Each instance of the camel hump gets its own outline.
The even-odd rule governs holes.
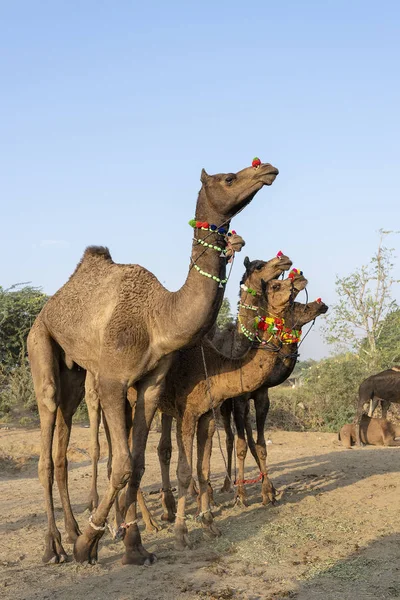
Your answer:
[[[96,246],[92,245],[94,246],[88,246],[85,250],[82,258],[82,262],[85,258],[94,257],[100,257],[106,260],[112,261],[112,258],[108,248],[103,246]]]

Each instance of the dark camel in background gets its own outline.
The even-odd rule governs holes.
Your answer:
[[[360,426],[364,408],[364,404],[372,402],[371,410],[370,414],[372,415],[379,401],[381,402],[382,412],[382,418],[386,419],[388,409],[391,403],[400,403],[400,366],[395,366],[390,369],[385,370],[369,377],[362,382],[359,388],[359,397],[356,416],[356,439],[357,445],[361,445],[362,441],[360,434]]]
[[[28,338],[28,350],[41,424],[41,449],[39,465],[39,477],[45,489],[48,524],[44,562],[62,562],[67,557],[55,522],[52,488],[55,471],[64,511],[68,509],[67,467],[65,449],[68,445],[72,416],[83,396],[86,370],[92,374],[111,437],[113,453],[112,472],[107,490],[82,535],[72,513],[65,512],[66,528],[70,538],[75,539],[74,554],[77,561],[96,562],[98,543],[104,532],[107,516],[118,492],[130,481],[126,497],[126,519],[131,524],[126,533],[124,563],[149,564],[156,558],[143,548],[137,523],[136,508],[137,493],[144,470],[146,441],[166,375],[171,364],[173,353],[204,336],[214,323],[223,297],[223,283],[226,272],[226,257],[222,251],[228,243],[226,234],[231,218],[247,205],[264,185],[271,185],[279,172],[269,164],[263,164],[237,172],[210,176],[203,170],[201,177],[202,185],[197,202],[195,219],[210,226],[203,229],[195,227],[190,269],[185,283],[178,292],[168,292],[154,275],[139,265],[124,265],[113,263],[107,248],[89,247],[71,278],[47,303],[35,321]],[[128,446],[125,410],[127,388],[136,383],[137,401],[132,434],[132,447]],[[53,435],[57,426],[58,448],[55,464],[52,457]],[[175,243],[176,231],[170,235],[171,243]],[[238,239],[232,243],[242,246]]]

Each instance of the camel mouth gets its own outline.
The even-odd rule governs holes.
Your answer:
[[[279,266],[279,267],[282,272],[288,270],[292,267],[292,261],[288,260],[286,261],[281,259]]]
[[[308,280],[304,278],[300,279],[299,279],[293,283],[293,288],[296,293],[300,293],[299,292],[304,290],[308,284]]]
[[[276,178],[279,173],[279,170],[271,165],[268,165],[268,169],[261,173],[260,174],[259,180],[265,185],[270,186],[274,182]]]

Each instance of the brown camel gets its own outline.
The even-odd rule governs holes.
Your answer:
[[[363,413],[364,404],[369,403],[372,399],[372,404],[370,414],[372,415],[379,401],[381,401],[382,413],[382,418],[386,419],[388,409],[391,403],[400,403],[400,366],[395,366],[391,368],[371,376],[366,379],[360,384],[359,391],[359,397],[356,416],[356,431],[357,445],[361,446],[362,442],[360,435],[360,426]]]
[[[277,353],[281,352],[286,353],[286,345],[281,343],[276,337],[264,332],[262,338],[255,332],[249,344],[250,349],[243,359],[231,359],[222,355],[207,341],[179,352],[166,378],[166,385],[160,397],[160,410],[167,415],[177,419],[177,439],[179,454],[177,474],[179,483],[175,533],[178,548],[182,548],[189,544],[185,522],[185,505],[187,492],[192,478],[192,461],[193,441],[197,424],[198,474],[200,493],[201,520],[205,532],[212,536],[219,535],[209,508],[208,488],[209,484],[209,464],[213,432],[215,424],[211,407],[211,393],[213,409],[217,408],[228,397],[236,396],[239,392],[248,392],[258,388],[269,374]],[[306,286],[307,282],[301,274],[293,280],[273,280],[265,284],[264,310],[278,317],[284,317],[292,299]],[[166,494],[172,496],[167,470],[162,465],[163,485]],[[249,333],[253,330],[254,314],[244,322],[244,327]],[[209,379],[204,378],[203,352]],[[134,401],[134,393],[129,390],[128,397],[130,401]],[[165,498],[167,507],[173,504],[173,499]],[[273,487],[270,483],[269,493],[273,498]],[[160,443],[165,449],[170,443],[163,445],[164,439]],[[165,420],[163,414],[163,435]],[[267,351],[273,348],[278,352]],[[266,484],[268,478],[265,471]],[[172,519],[173,515],[167,515]]]
[[[52,491],[54,469],[64,510],[68,536],[75,538],[74,555],[77,561],[96,562],[98,543],[104,532],[107,517],[118,491],[130,481],[126,498],[129,527],[124,540],[125,546],[124,563],[144,564],[153,562],[155,557],[144,550],[136,522],[136,506],[137,492],[144,469],[144,453],[149,429],[174,352],[202,337],[213,324],[222,301],[226,272],[226,258],[224,251],[228,243],[227,232],[231,218],[247,205],[264,185],[271,185],[279,172],[269,164],[262,164],[233,173],[210,176],[203,170],[193,226],[195,232],[189,273],[185,283],[179,291],[171,293],[163,287],[153,274],[138,265],[120,265],[113,262],[107,248],[89,247],[71,278],[47,303],[35,321],[28,338],[28,350],[41,424],[41,451],[39,465],[39,477],[45,489],[48,524],[44,562],[63,562],[66,556],[55,521]],[[67,468],[65,450],[69,439],[72,415],[83,396],[86,370],[93,374],[96,389],[109,428],[113,451],[112,471],[107,492],[81,535],[72,513],[68,514]],[[128,445],[125,412],[126,390],[136,382],[138,397],[132,436],[132,452]],[[52,457],[53,434],[57,425],[58,447],[55,466]]]
[[[240,283],[241,287],[240,294],[243,302],[251,303],[256,308],[257,302],[256,298],[262,294],[262,283],[278,277],[292,266],[291,260],[281,252],[277,252],[277,256],[267,262],[260,260],[251,261],[246,256],[244,263],[246,270]],[[89,506],[92,511],[97,505],[98,501],[97,482],[97,466],[100,450],[98,436],[100,420],[100,405],[98,396],[95,392],[93,378],[89,372],[86,377],[85,396],[88,408],[91,437],[92,482],[89,500]],[[169,465],[171,450],[171,435],[169,427],[169,433],[164,432],[159,447],[160,465]],[[147,508],[142,495],[139,491],[138,500],[147,531],[153,531],[159,529],[159,525]],[[123,511],[119,509],[123,504],[124,495],[121,494],[116,504],[117,512],[117,525],[122,519]],[[224,330],[225,336],[228,340],[229,349],[235,341],[231,331]],[[133,406],[136,401],[136,392],[132,390],[128,393]],[[248,315],[247,303],[240,308],[240,313]],[[111,468],[110,461],[112,454],[112,449],[109,442],[109,472]],[[163,426],[166,430],[168,417],[164,416]],[[163,504],[165,503],[164,496],[170,491],[166,488],[163,492]],[[214,335],[221,341],[220,334],[214,329]],[[107,435],[107,427],[105,422],[105,430]],[[170,504],[174,501],[169,498]],[[162,520],[167,520],[164,515]],[[251,290],[251,293],[244,290]],[[247,350],[249,345],[247,340]],[[170,420],[167,425],[170,426]]]
[[[236,496],[240,503],[247,505],[244,480],[244,466],[248,447],[253,456],[260,471],[260,479],[261,481],[267,454],[267,448],[265,440],[265,425],[270,405],[268,390],[284,382],[291,374],[295,366],[298,356],[294,353],[286,359],[279,354],[272,372],[263,385],[255,391],[232,398],[227,399],[221,406],[221,410],[226,436],[227,462],[227,474],[221,492],[232,491],[232,482],[231,478],[234,435],[231,424],[231,417],[233,413],[237,436],[237,442],[236,453],[238,461],[239,472]],[[319,300],[304,305],[295,302],[289,317],[290,327],[294,329],[299,329],[317,317],[327,312],[328,306]],[[249,416],[251,397],[254,403],[256,418],[257,442],[254,441],[252,427]],[[268,488],[262,483],[262,502],[265,506],[270,500],[268,494]]]
[[[365,444],[390,447],[396,446],[400,446],[400,440],[394,439],[400,436],[400,427],[393,424],[385,418],[380,419],[376,418],[372,418],[364,414],[361,416],[361,441]],[[344,447],[350,449],[352,445],[356,443],[356,424],[345,424],[339,432],[338,437]]]

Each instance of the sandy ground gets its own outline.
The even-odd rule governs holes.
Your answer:
[[[339,600],[400,598],[400,449],[368,448],[343,450],[332,434],[269,432],[272,444],[268,446],[271,479],[283,494],[277,507],[261,506],[259,483],[248,487],[250,505],[246,508],[234,506],[232,495],[215,493],[219,504],[214,513],[223,536],[215,541],[203,539],[200,527],[195,519],[196,505],[194,501],[189,506],[192,518],[188,525],[195,549],[178,553],[174,549],[172,527],[166,524],[160,533],[142,534],[146,548],[157,553],[159,561],[152,567],[122,566],[120,562],[123,546],[106,536],[102,539],[98,566],[78,565],[72,561],[63,565],[44,566],[41,561],[46,520],[42,489],[37,478],[39,430],[1,429],[0,437],[0,598],[18,600],[132,599],[149,600],[225,599],[272,600],[283,598]],[[70,484],[73,506],[79,523],[83,527],[89,517],[85,505],[90,483],[89,430],[75,424],[70,449]],[[156,448],[159,434],[151,433],[146,458],[147,462],[143,488],[146,493],[160,487]],[[224,476],[223,462],[215,439],[212,486],[218,491]],[[102,433],[103,458],[100,467],[102,490],[106,482],[105,441]],[[160,516],[158,495],[147,495],[149,507]],[[64,530],[61,508],[57,502],[56,516],[62,535]],[[246,476],[253,477],[257,472],[250,456]],[[63,544],[70,554],[73,547]]]

